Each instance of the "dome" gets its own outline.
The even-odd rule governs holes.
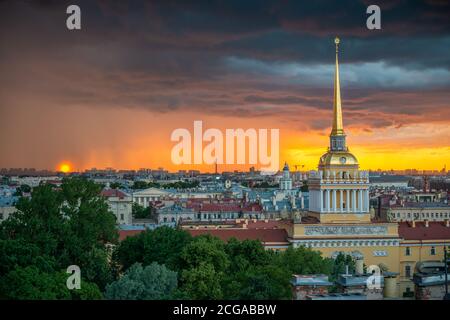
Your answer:
[[[329,151],[320,157],[319,166],[353,166],[358,165],[358,162],[355,156],[349,152],[345,151]]]

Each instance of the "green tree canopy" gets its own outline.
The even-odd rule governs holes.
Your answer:
[[[19,267],[9,272],[0,278],[0,297],[7,299],[34,300],[77,299],[102,299],[101,292],[95,284],[83,281],[82,280],[80,289],[69,290],[66,285],[67,275],[65,272],[57,272],[49,273],[41,272],[36,266],[30,266],[26,267]]]
[[[132,214],[134,218],[139,219],[143,219],[150,218],[155,214],[155,210],[152,206],[150,202],[147,208],[140,205],[137,203],[133,202],[132,207]]]
[[[153,300],[170,299],[177,286],[177,273],[168,269],[163,265],[154,262],[144,268],[139,262],[131,266],[120,279],[107,285],[105,295],[106,299],[121,300]]]
[[[201,299],[205,300],[216,299],[223,299],[223,294],[221,284],[222,274],[216,271],[214,266],[210,263],[202,262],[196,266],[182,271],[181,281],[182,283],[182,291],[191,299]]]
[[[278,256],[278,263],[280,267],[284,267],[292,274],[331,274],[333,262],[331,259],[321,257],[321,252],[312,250],[311,248],[307,248],[303,246],[299,246],[301,247],[295,248],[289,247],[287,250]]]
[[[181,257],[181,253],[185,246],[189,244],[192,238],[188,232],[171,228],[166,226],[154,229],[145,231],[134,237],[129,237],[122,241],[116,249],[114,255],[115,260],[126,269],[136,262],[140,262],[145,266],[155,262],[165,265],[172,270],[178,271]]]
[[[223,272],[230,266],[230,260],[224,249],[225,247],[224,243],[219,239],[210,235],[203,235],[194,238],[189,244],[184,247],[181,253],[181,262],[184,269],[199,267],[202,264],[209,264],[214,267],[215,271],[219,272]]]
[[[114,278],[108,260],[106,244],[116,242],[118,234],[116,229],[115,216],[110,212],[104,198],[100,196],[100,187],[93,182],[82,178],[75,177],[63,179],[61,189],[56,189],[49,185],[42,185],[33,189],[31,198],[20,198],[16,206],[19,211],[0,224],[0,240],[7,241],[0,244],[8,252],[0,255],[0,259],[7,262],[2,267],[5,274],[17,266],[36,266],[38,270],[45,272],[64,270],[70,265],[79,265],[86,280],[94,282],[101,288]]]

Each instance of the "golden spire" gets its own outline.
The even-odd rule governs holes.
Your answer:
[[[340,92],[339,71],[338,52],[338,47],[340,40],[337,36],[334,41],[336,45],[336,52],[335,73],[334,90],[333,113],[333,124],[332,128],[331,135],[344,135],[343,125],[342,118],[341,97]]]

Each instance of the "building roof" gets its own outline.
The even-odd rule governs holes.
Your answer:
[[[328,275],[323,274],[303,275],[296,275],[294,274],[291,280],[291,284],[295,286],[329,286],[333,285],[333,283],[329,281],[329,279]]]
[[[381,176],[370,176],[370,182],[373,183],[406,183],[408,182],[410,178],[406,176],[398,175],[383,175]]]
[[[101,195],[105,197],[114,197],[123,198],[128,196],[126,193],[120,190],[116,189],[104,189],[101,191]]]
[[[210,234],[224,241],[227,241],[232,238],[235,238],[240,241],[247,240],[258,240],[264,243],[288,243],[287,238],[287,234],[286,230],[282,229],[185,229],[193,236],[197,236],[205,234]]]
[[[247,203],[242,205],[242,206],[238,203],[206,203],[190,202],[187,204],[187,208],[191,208],[197,211],[204,212],[259,212],[263,211],[261,205],[257,203]]]
[[[130,236],[134,236],[141,233],[145,231],[145,229],[140,229],[136,230],[119,230],[119,241],[123,241],[125,239]]]
[[[410,202],[405,202],[403,205],[398,203],[391,205],[391,208],[403,208],[407,209],[414,208],[445,208],[450,209],[450,205],[442,202],[416,202],[408,201]]]
[[[415,228],[410,223],[406,222],[399,222],[398,232],[400,237],[406,240],[429,240],[450,239],[450,227],[446,227],[444,222],[429,222],[429,226],[427,228],[424,222],[415,222]]]

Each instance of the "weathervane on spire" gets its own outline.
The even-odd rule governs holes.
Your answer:
[[[334,41],[336,45],[336,54],[338,52],[338,48],[340,41],[339,37],[336,36],[335,40]]]

